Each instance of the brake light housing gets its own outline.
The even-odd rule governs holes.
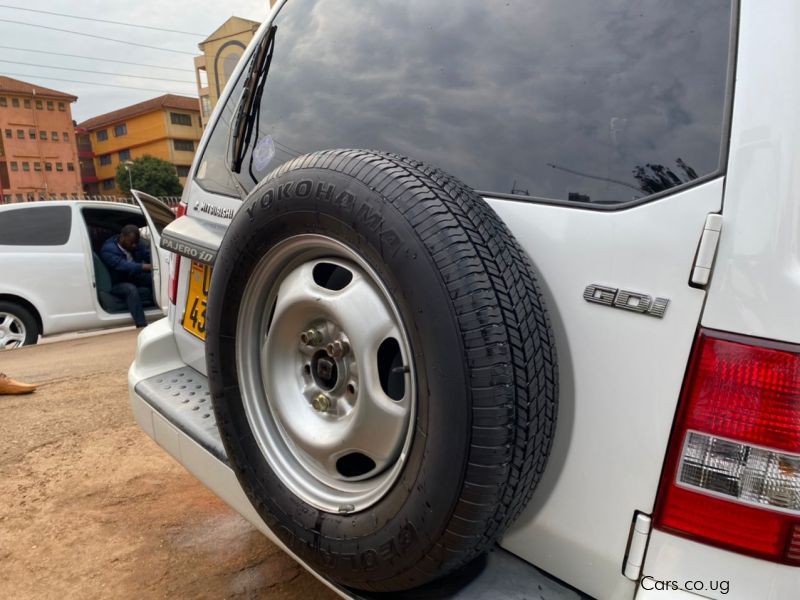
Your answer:
[[[168,293],[170,304],[176,305],[177,301],[177,294],[181,260],[181,256],[173,253],[168,286],[169,284]],[[180,202],[175,211],[177,219],[185,215],[187,211],[187,204]]]
[[[785,564],[800,565],[800,346],[701,329],[692,352],[664,469],[654,516],[654,526],[664,531],[730,550]]]

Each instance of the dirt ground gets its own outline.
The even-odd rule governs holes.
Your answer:
[[[134,354],[136,331],[124,331],[0,353],[0,370],[17,379],[40,384],[40,389],[31,396],[0,396],[0,598],[250,598],[332,600],[335,596],[212,494],[136,427],[128,407],[126,373]]]

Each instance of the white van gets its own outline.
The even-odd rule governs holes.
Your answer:
[[[134,323],[124,301],[111,294],[111,278],[107,268],[99,257],[103,243],[128,223],[144,228],[146,221],[139,207],[120,203],[72,200],[23,203],[0,206],[0,351],[38,343],[40,336],[77,331],[125,326]],[[166,307],[166,297],[159,299],[160,261],[169,260],[170,252],[153,248],[155,292],[151,301],[145,303],[145,314],[149,321],[163,316],[161,305]]]
[[[800,56],[800,3],[788,0],[550,0],[538,2],[287,0],[274,7],[230,81],[203,138],[183,196],[182,216],[164,229],[159,244],[182,255],[172,274],[169,317],[144,329],[129,377],[132,408],[141,427],[201,481],[344,597],[481,598],[793,599],[800,594],[800,218],[796,187],[800,172],[800,75],[792,57]]]

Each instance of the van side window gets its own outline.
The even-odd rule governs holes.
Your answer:
[[[289,0],[277,15],[274,54],[241,174],[230,173],[227,163],[230,126],[243,85],[241,76],[218,121],[197,170],[197,183],[210,192],[240,197],[280,164],[305,153],[332,148],[361,148],[391,151],[437,165],[486,195],[554,200],[581,207],[631,204],[682,185],[721,174],[724,158],[733,0],[552,0],[492,2],[481,0],[371,0]]]
[[[33,246],[58,246],[65,245],[69,240],[71,228],[72,212],[70,206],[55,206],[51,207],[32,207],[5,211],[0,222],[0,245]]]

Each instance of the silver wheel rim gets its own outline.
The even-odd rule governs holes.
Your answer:
[[[0,350],[4,350],[11,349],[23,346],[26,338],[26,329],[24,324],[20,318],[11,313],[0,311]]]
[[[342,514],[362,510],[374,504],[389,491],[401,473],[411,444],[416,403],[415,374],[410,345],[398,310],[384,284],[365,260],[349,247],[324,235],[293,236],[274,247],[257,265],[245,289],[237,323],[237,365],[243,405],[253,436],[270,467],[293,493],[307,503],[323,511]],[[331,281],[322,281],[326,273],[333,273]]]

